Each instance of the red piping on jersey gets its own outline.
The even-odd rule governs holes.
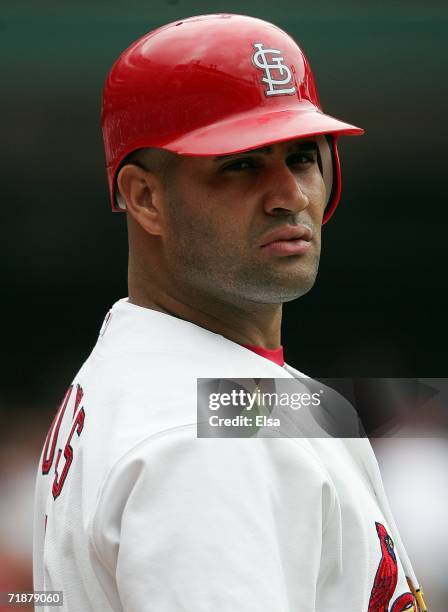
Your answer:
[[[280,366],[284,365],[284,360],[283,345],[275,349],[268,349],[255,345],[247,344],[243,344],[242,346],[271,361],[275,363]]]

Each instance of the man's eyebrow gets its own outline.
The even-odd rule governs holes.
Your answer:
[[[229,154],[217,156],[214,159],[214,161],[221,161],[232,157],[239,156],[249,155],[253,153],[261,153],[268,154],[272,153],[272,146],[264,146],[256,148],[243,151],[236,153]],[[315,141],[298,141],[291,144],[288,149],[288,153],[301,150],[317,150],[318,146]]]
[[[309,150],[317,150],[318,146],[316,141],[312,140],[313,141],[299,141],[295,143],[292,144],[289,150],[300,150],[304,149]]]
[[[272,152],[272,148],[269,146],[263,146],[265,147],[260,147],[252,149],[224,155],[216,156],[213,161],[219,161],[232,157],[238,156],[249,155],[252,153],[262,153],[269,154]]]

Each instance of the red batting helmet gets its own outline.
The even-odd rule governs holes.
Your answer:
[[[218,14],[193,17],[168,24],[143,36],[122,53],[111,69],[104,87],[102,111],[102,126],[105,148],[110,196],[113,210],[124,209],[124,204],[116,198],[116,174],[122,162],[131,152],[144,147],[162,148],[179,154],[201,156],[230,154],[295,138],[315,137],[319,145],[322,171],[327,188],[328,199],[323,222],[330,218],[339,200],[341,188],[340,167],[336,142],[339,135],[356,135],[364,133],[362,129],[323,114],[312,72],[308,60],[292,38],[278,27],[259,19],[241,15]]]

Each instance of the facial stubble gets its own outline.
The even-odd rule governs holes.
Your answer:
[[[319,249],[314,247],[307,254],[284,257],[267,257],[260,252],[260,247],[251,245],[249,240],[237,240],[238,235],[233,227],[225,228],[213,216],[209,207],[196,207],[193,215],[185,201],[171,188],[168,195],[169,235],[165,243],[165,253],[168,268],[172,274],[173,281],[179,286],[220,301],[226,301],[231,303],[252,302],[260,304],[278,304],[293,300],[305,294],[312,288],[317,274],[319,262]]]

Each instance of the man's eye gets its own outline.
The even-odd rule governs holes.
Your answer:
[[[315,163],[317,159],[316,153],[312,152],[306,153],[303,152],[288,156],[288,165],[294,165],[299,164],[297,165],[310,164]]]
[[[255,158],[248,157],[246,158],[236,159],[226,164],[222,169],[224,172],[240,172],[248,170],[254,170],[260,167],[260,161]],[[298,166],[311,165],[316,162],[317,158],[316,152],[311,151],[309,152],[299,152],[289,155],[286,160],[286,163],[291,166]]]
[[[239,159],[229,163],[223,167],[223,171],[242,171],[256,167],[253,160],[249,158],[245,158],[243,159]]]

